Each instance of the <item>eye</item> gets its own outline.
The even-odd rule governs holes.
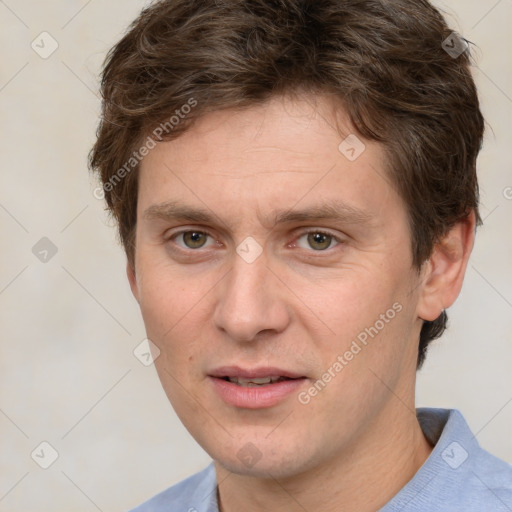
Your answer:
[[[181,240],[183,244],[177,243],[180,247],[187,249],[200,249],[204,247],[207,241],[207,238],[211,235],[201,231],[192,230],[188,231],[183,231],[177,233],[170,238],[173,240]]]
[[[309,248],[301,243],[301,239],[306,238],[306,242],[308,246],[316,251],[324,251],[332,247],[334,241],[334,246],[339,244],[339,243],[334,236],[328,233],[320,231],[311,231],[304,234],[298,238],[298,246],[302,248]]]

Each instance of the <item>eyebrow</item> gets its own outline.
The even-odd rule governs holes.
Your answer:
[[[278,224],[296,222],[323,220],[339,221],[350,224],[359,224],[368,223],[376,217],[369,212],[336,200],[332,200],[301,209],[272,210],[267,218],[274,220],[266,224],[273,227]],[[184,221],[195,223],[204,223],[213,224],[217,222],[226,225],[220,218],[208,209],[193,207],[187,205],[179,201],[170,201],[149,206],[143,213],[143,218],[147,220]]]

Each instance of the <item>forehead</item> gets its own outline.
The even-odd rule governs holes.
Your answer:
[[[264,104],[241,110],[226,110],[209,113],[196,121],[186,132],[176,139],[158,144],[141,162],[139,189],[139,218],[150,217],[173,210],[189,216],[194,207],[199,216],[207,210],[218,212],[231,211],[233,221],[245,215],[256,214],[270,224],[279,218],[283,220],[286,211],[299,210],[303,216],[315,213],[320,217],[329,209],[336,210],[355,220],[377,216],[392,202],[401,207],[401,202],[387,178],[385,152],[379,144],[359,137],[350,125],[341,105],[328,97],[310,95],[299,98],[277,97]]]

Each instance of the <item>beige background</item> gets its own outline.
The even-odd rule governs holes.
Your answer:
[[[162,391],[153,367],[144,367],[131,353],[144,337],[144,328],[124,274],[125,258],[100,202],[91,195],[95,185],[86,168],[86,155],[93,142],[98,117],[97,76],[105,53],[145,3],[139,0],[56,0],[50,1],[0,0],[0,116],[1,120],[0,255],[0,314],[1,336],[0,373],[0,511],[124,511],[206,465],[210,458],[198,447],[178,421]],[[474,68],[489,129],[479,163],[485,227],[480,230],[462,295],[450,312],[451,330],[432,348],[425,368],[420,372],[417,396],[419,406],[456,407],[462,411],[483,447],[512,463],[512,238],[511,233],[512,199],[511,151],[512,141],[512,71],[510,61],[512,6],[511,0],[445,0],[439,4],[449,13],[452,25],[478,46],[478,68]],[[32,461],[31,452],[46,440],[60,455],[46,471]],[[44,30],[58,42],[58,49],[45,60],[30,47]],[[42,237],[48,237],[59,251],[44,264],[31,251]],[[52,454],[45,447],[36,449],[41,462]],[[49,39],[45,39],[45,51],[51,48]]]

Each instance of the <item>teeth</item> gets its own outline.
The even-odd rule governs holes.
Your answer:
[[[228,379],[229,381],[244,387],[253,387],[272,383],[285,379],[279,376],[268,376],[270,377],[256,378],[252,378],[230,377]]]

